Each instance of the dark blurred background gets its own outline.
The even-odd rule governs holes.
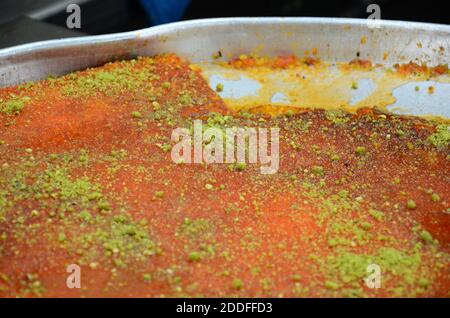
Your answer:
[[[417,21],[450,24],[450,15],[447,9],[449,1],[417,0],[408,1],[390,0],[326,0],[261,0],[257,1],[237,0],[103,0],[0,0],[0,48],[41,40],[84,35],[110,33],[128,31],[180,20],[214,17],[249,16],[303,16],[367,18],[369,14],[365,10],[370,3],[380,4],[382,19]],[[66,27],[66,20],[70,13],[66,13],[66,7],[72,3],[78,4],[81,9],[81,28],[71,30]]]

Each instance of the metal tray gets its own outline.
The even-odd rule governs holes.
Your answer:
[[[140,55],[152,55],[167,52],[175,53],[194,62],[203,62],[212,60],[213,53],[220,51],[226,57],[256,51],[260,54],[271,56],[289,53],[304,56],[306,50],[318,49],[320,59],[329,62],[350,61],[358,56],[362,59],[369,59],[373,62],[388,65],[413,61],[431,66],[450,63],[450,26],[396,21],[379,21],[379,28],[370,27],[368,20],[327,18],[220,18],[179,22],[126,33],[55,40],[33,43],[0,50],[0,87],[14,85],[27,81],[65,74],[72,71],[103,64],[111,60],[131,58]],[[450,117],[450,86],[440,98],[441,110],[437,115]]]

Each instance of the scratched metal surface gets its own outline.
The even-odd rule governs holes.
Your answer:
[[[366,59],[389,66],[398,63],[413,61],[433,66],[450,63],[450,26],[396,21],[380,21],[380,28],[369,28],[366,20],[325,18],[225,18],[188,21],[164,25],[147,29],[124,33],[38,42],[0,50],[0,87],[14,85],[28,81],[41,79],[51,75],[61,75],[69,72],[103,64],[111,60],[131,58],[140,55],[151,55],[169,52],[175,53],[194,62],[211,62],[213,53],[220,50],[225,58],[255,51],[262,55],[273,56],[290,53],[303,57],[305,50],[316,48],[320,53],[319,58],[328,62],[347,62],[355,58],[358,51],[361,59]],[[438,80],[434,82],[412,82],[397,88],[392,92],[397,100],[391,107],[394,112],[416,115],[430,114],[450,118],[450,84]],[[235,87],[228,97],[234,94],[241,96],[252,93],[254,83],[245,81],[228,84]],[[418,85],[424,92],[429,85],[435,85],[435,94],[412,94]],[[361,81],[359,94],[365,95],[372,89],[370,81]],[[282,100],[284,95],[280,92],[276,99]],[[363,36],[366,40],[363,46],[360,40]],[[211,86],[216,83],[210,77]],[[361,96],[351,97],[358,101]]]

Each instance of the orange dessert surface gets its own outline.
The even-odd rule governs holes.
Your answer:
[[[103,66],[15,87],[0,88],[0,297],[7,297],[307,297],[450,297],[449,131],[447,125],[417,117],[393,115],[370,107],[351,113],[344,111],[279,107],[267,113],[268,105],[261,105],[248,112],[232,112],[203,77],[200,71],[174,54],[108,63]],[[278,173],[263,175],[255,164],[195,164],[173,163],[171,133],[177,127],[191,128],[194,118],[214,127],[276,127],[280,129],[280,164]],[[370,263],[381,267],[381,288],[370,289],[365,282]],[[81,288],[68,288],[66,282],[70,263],[81,267]],[[284,68],[297,61],[294,56],[260,63],[276,68]],[[258,59],[230,61],[230,67],[258,67]],[[420,69],[411,65],[397,68],[402,72]],[[317,60],[310,59],[307,64],[313,68]]]

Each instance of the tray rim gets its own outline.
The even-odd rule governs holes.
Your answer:
[[[302,17],[239,17],[235,18],[212,18],[188,20],[160,25],[133,31],[100,35],[83,36],[79,37],[48,40],[29,43],[2,49],[0,49],[0,63],[4,59],[20,54],[51,49],[75,47],[93,44],[102,44],[114,42],[121,42],[129,40],[140,39],[144,40],[148,37],[157,35],[181,29],[185,29],[203,27],[236,24],[284,24],[288,25],[295,24],[336,25],[345,25],[359,27],[367,26],[368,19],[340,18]],[[450,25],[394,20],[379,20],[380,27],[385,28],[409,30],[429,32],[438,32],[447,33],[450,37]]]

